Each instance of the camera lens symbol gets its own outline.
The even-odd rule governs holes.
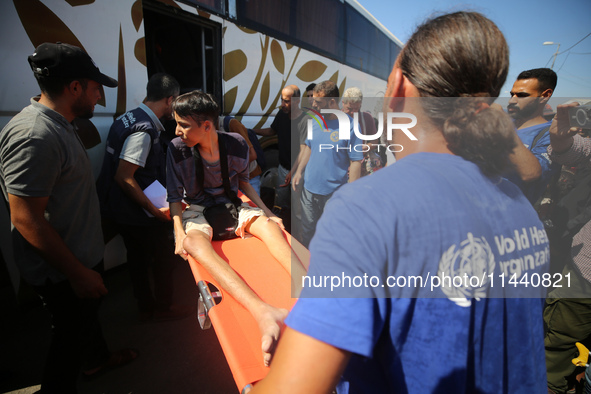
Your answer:
[[[579,108],[576,112],[575,114],[575,118],[578,124],[582,126],[586,124],[588,121],[588,117],[587,110],[586,112],[583,108]]]

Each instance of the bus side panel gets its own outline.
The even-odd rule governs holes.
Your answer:
[[[104,88],[104,97],[95,108],[95,115],[86,129],[95,135],[87,140],[93,143],[87,146],[95,177],[98,176],[103,159],[107,135],[115,114],[137,107],[144,99],[147,74],[143,41],[144,34],[141,16],[141,3],[133,0],[101,1],[73,7],[63,0],[38,0],[25,2],[1,1],[0,6],[0,31],[3,42],[0,48],[0,75],[4,76],[0,94],[0,128],[4,127],[10,119],[28,105],[31,97],[38,95],[40,91],[27,60],[37,46],[43,42],[63,41],[81,47],[89,53],[102,72],[118,80],[120,85],[116,88]],[[9,216],[4,203],[0,207],[1,234],[0,249],[6,262],[14,289],[18,292],[18,274],[14,265],[9,233]],[[114,266],[124,261],[124,250],[120,244],[113,247],[108,246],[105,259],[106,266]]]
[[[61,41],[79,45],[89,53],[102,72],[120,81],[118,88],[104,88],[104,97],[95,108],[95,116],[92,120],[100,135],[101,145],[93,148],[90,153],[96,176],[102,161],[100,153],[104,148],[104,142],[115,113],[136,107],[145,98],[145,87],[147,80],[143,44],[143,24],[134,25],[133,12],[137,10],[133,0],[120,0],[116,2],[99,2],[73,7],[63,0],[29,1],[25,9],[21,6],[16,7],[12,1],[3,2],[0,6],[0,27],[4,43],[0,48],[0,55],[3,60],[0,64],[0,72],[4,77],[3,88],[0,92],[0,126],[4,126],[12,116],[28,105],[31,97],[39,94],[39,88],[30,69],[27,58],[40,43],[47,41]],[[142,23],[136,12],[135,22]]]
[[[310,83],[317,83],[329,79],[336,83],[341,93],[347,88],[355,86],[361,89],[366,97],[383,97],[386,85],[385,81],[324,57],[263,34],[238,26],[231,22],[224,20],[223,53],[224,74],[223,72],[224,113],[239,117],[247,127],[256,128],[269,126],[277,109],[280,105],[281,91],[285,86],[293,84],[299,87],[302,94]],[[310,106],[304,100],[302,106]]]

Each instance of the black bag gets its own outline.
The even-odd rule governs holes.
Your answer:
[[[231,189],[229,182],[229,177],[226,145],[225,141],[226,137],[223,133],[218,133],[218,138],[220,162],[222,179],[224,190],[231,202],[218,204],[205,208],[203,212],[205,218],[213,230],[213,240],[229,240],[237,237],[235,231],[238,225],[238,215],[241,205],[241,201]],[[193,147],[193,154],[195,161],[197,182],[204,191],[203,183],[204,175],[203,164],[197,147]]]
[[[233,203],[226,203],[224,204],[218,204],[205,208],[203,212],[205,218],[212,228],[213,230],[213,240],[229,240],[237,237],[235,232],[238,225],[238,211]]]

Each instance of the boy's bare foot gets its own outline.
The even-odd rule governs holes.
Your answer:
[[[264,365],[269,366],[278,340],[279,338],[284,319],[288,316],[288,310],[280,308],[276,308],[265,303],[260,313],[255,318],[259,326],[260,331],[262,335],[261,339]]]

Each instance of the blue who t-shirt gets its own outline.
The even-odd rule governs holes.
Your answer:
[[[543,227],[531,205],[514,184],[500,178],[486,178],[476,165],[457,156],[431,153],[419,153],[408,156],[394,165],[342,188],[329,201],[311,245],[311,263],[301,296],[286,321],[291,328],[353,354],[343,379],[350,392],[387,393],[521,393],[544,392],[546,385],[542,313],[544,290],[542,283],[549,261],[548,243]],[[459,281],[442,286],[437,279],[469,277],[468,287]],[[526,286],[522,278],[533,279],[537,286]],[[517,286],[509,285],[512,277]]]
[[[313,123],[312,135],[312,139],[306,139],[306,144],[311,150],[311,155],[306,167],[306,171],[304,175],[305,184],[305,188],[312,193],[320,195],[329,195],[334,192],[337,188],[347,183],[347,172],[351,161],[359,161],[363,159],[363,141],[354,134],[353,127],[353,120],[349,117],[350,122],[349,139],[339,139],[339,124],[338,119],[326,120],[327,127],[320,128],[317,124]]]

